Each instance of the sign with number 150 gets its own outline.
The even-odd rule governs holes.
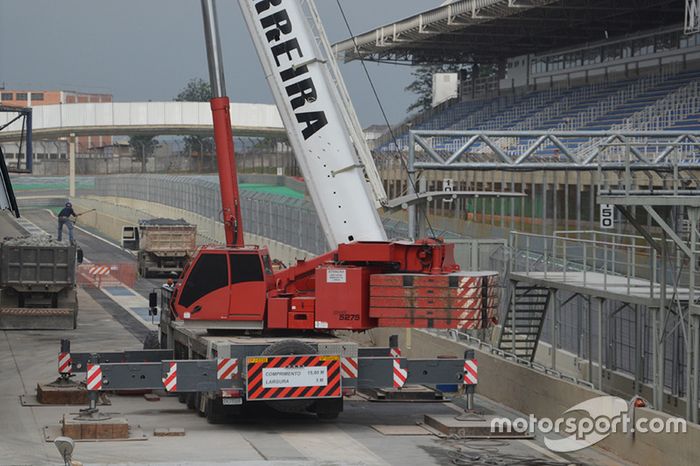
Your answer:
[[[600,229],[610,229],[614,228],[614,206],[610,204],[600,204]]]

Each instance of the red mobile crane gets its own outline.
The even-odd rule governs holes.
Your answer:
[[[371,282],[377,286],[389,283],[385,273],[444,275],[459,271],[453,256],[453,246],[438,240],[430,239],[413,242],[388,242],[371,193],[379,204],[386,197],[364,139],[356,134],[357,123],[332,57],[322,53],[322,46],[311,40],[315,35],[325,39],[323,31],[312,31],[302,8],[304,2],[315,13],[314,3],[295,0],[256,1],[240,0],[241,8],[250,30],[291,141],[330,242],[338,248],[311,260],[301,262],[273,275],[267,248],[244,247],[241,209],[236,174],[229,105],[226,95],[217,27],[213,3],[204,1],[205,34],[213,99],[211,100],[227,247],[205,247],[200,250],[176,287],[172,303],[173,318],[191,325],[209,328],[363,330],[383,325],[386,317],[392,316],[386,324],[419,327],[429,323],[419,316],[433,317],[429,326],[435,326],[435,317],[441,316],[439,327],[465,326],[463,315],[464,303],[451,299],[425,305],[443,310],[437,313],[416,312],[416,303],[406,300],[389,313],[381,311],[381,293],[372,299]]]
[[[453,258],[453,246],[433,238],[414,242],[388,241],[376,208],[386,197],[335,64],[311,0],[239,0],[290,139],[301,166],[332,251],[273,274],[267,247],[245,246],[236,174],[229,102],[225,89],[214,0],[201,0],[213,97],[212,107],[226,241],[226,245],[201,247],[173,289],[162,290],[159,349],[115,353],[71,353],[69,341],[62,341],[58,370],[65,378],[73,372],[87,371],[87,387],[93,395],[101,390],[162,389],[182,395],[182,400],[215,423],[224,413],[241,409],[248,402],[263,400],[280,410],[307,410],[330,419],[343,410],[343,396],[359,388],[400,387],[407,383],[432,385],[464,381],[465,361],[460,359],[411,360],[400,357],[397,338],[392,338],[389,348],[360,348],[356,342],[335,336],[334,330],[360,331],[378,327],[482,328],[491,324],[494,310],[493,293],[497,277],[494,273],[461,273]],[[313,32],[301,4],[317,28]],[[155,311],[157,296],[151,295],[151,306]]]

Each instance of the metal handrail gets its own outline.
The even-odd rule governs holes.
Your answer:
[[[519,272],[516,257],[521,256],[525,258],[524,273],[529,276],[542,260],[543,267],[539,271],[545,279],[551,278],[567,282],[572,269],[583,273],[575,279],[582,280],[582,286],[602,286],[602,290],[620,293],[623,289],[627,295],[631,295],[633,290],[637,291],[648,288],[647,296],[654,298],[656,283],[656,250],[649,245],[639,244],[638,237],[631,235],[619,235],[627,239],[631,239],[631,244],[622,243],[598,238],[598,233],[605,237],[615,237],[614,233],[590,231],[585,232],[594,235],[593,239],[577,238],[567,238],[560,232],[550,235],[511,231],[509,237],[512,256],[510,273]],[[642,251],[650,255],[651,263],[649,267],[641,267],[635,256]],[[570,244],[581,248],[580,255],[572,259],[569,253]],[[541,240],[542,251],[532,251],[532,238]],[[591,272],[599,273],[592,283]],[[610,283],[613,276],[618,278]],[[618,277],[625,277],[623,281]],[[575,232],[566,232],[567,235]]]
[[[543,365],[518,356],[511,352],[499,349],[488,343],[478,338],[457,330],[450,330],[446,331],[435,331],[431,332],[443,337],[443,332],[447,333],[453,341],[458,341],[463,340],[464,343],[477,349],[488,353],[504,360],[508,360],[524,366],[528,368],[544,374],[550,376],[592,389],[595,389],[594,384],[590,382],[561,372]]]

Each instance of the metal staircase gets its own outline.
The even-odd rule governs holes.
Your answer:
[[[528,285],[521,285],[514,283],[515,289],[510,294],[510,300],[499,338],[498,345],[499,349],[510,352],[523,359],[533,361],[547,311],[551,292],[546,288]],[[515,318],[512,316],[515,309]],[[516,300],[513,306],[513,299]]]

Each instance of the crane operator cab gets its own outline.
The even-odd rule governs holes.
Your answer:
[[[181,279],[175,286],[170,306],[174,319],[194,324],[201,322],[202,326],[211,328],[262,329],[265,317],[267,285],[273,283],[271,262],[267,248],[251,247],[231,248],[220,246],[203,246],[195,255],[183,272]]]

